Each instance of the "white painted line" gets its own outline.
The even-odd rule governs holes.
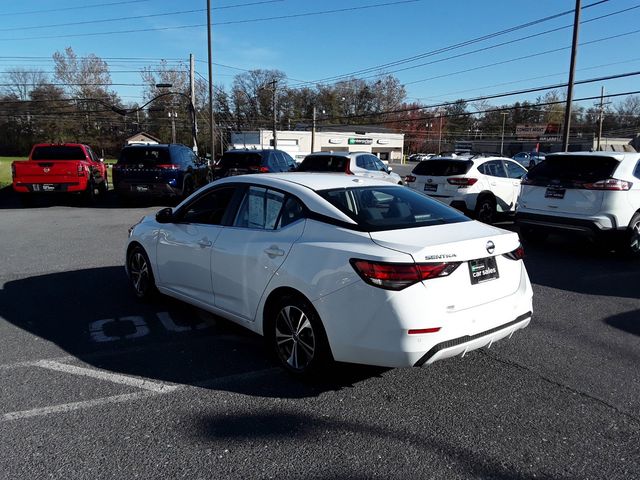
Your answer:
[[[58,413],[62,413],[95,407],[107,404],[127,402],[147,397],[158,395],[159,393],[148,391],[140,392],[113,396],[79,402],[75,402],[46,407],[8,413],[4,414],[0,417],[0,421],[8,421],[28,418],[32,417],[48,415]]]
[[[256,379],[269,374],[284,371],[278,367],[273,367],[260,370],[247,372],[225,376],[217,377],[197,382],[193,385],[196,387],[205,388],[213,387],[219,384],[222,384],[240,380],[245,381]]]
[[[158,393],[167,393],[176,389],[177,386],[163,384],[139,378],[118,374],[111,373],[101,370],[91,369],[60,363],[53,361],[42,360],[33,364],[35,366],[61,372],[89,377],[97,379],[139,388]]]

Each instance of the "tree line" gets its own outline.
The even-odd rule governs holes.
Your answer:
[[[314,119],[317,127],[327,129],[334,125],[377,125],[405,134],[407,152],[436,151],[439,144],[452,144],[455,140],[499,137],[504,131],[506,139],[512,136],[518,124],[562,123],[564,112],[561,92],[551,91],[535,100],[495,106],[486,101],[470,102],[459,100],[434,109],[408,100],[405,88],[394,75],[382,75],[372,80],[354,78],[330,84],[304,84],[292,87],[283,71],[258,69],[237,74],[228,87],[216,87],[214,91],[214,113],[218,148],[227,148],[231,131],[269,129],[273,127],[274,109],[278,129],[310,129]],[[51,75],[37,69],[15,68],[6,71],[0,92],[0,155],[26,155],[33,144],[40,142],[86,142],[106,156],[116,157],[126,138],[142,130],[166,142],[171,141],[171,121],[168,113],[175,113],[176,141],[191,146],[190,80],[187,65],[171,66],[166,61],[140,69],[144,99],[139,103],[125,101],[115,92],[108,63],[96,55],[78,57],[71,47],[52,55],[54,69]],[[604,132],[612,136],[631,136],[637,133],[640,115],[640,96],[630,96],[616,103],[606,102],[602,111]],[[201,155],[209,147],[208,83],[199,75],[195,80],[195,111],[199,130],[198,139]],[[594,134],[599,127],[600,107],[594,104],[588,107],[577,105],[573,108],[572,134]],[[182,95],[162,95],[170,91]]]

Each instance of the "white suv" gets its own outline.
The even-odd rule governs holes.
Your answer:
[[[402,178],[397,174],[392,172],[392,168],[386,165],[376,156],[367,152],[318,152],[307,155],[295,171],[303,172],[321,172],[326,173],[330,172],[343,173],[387,181],[396,184],[403,184]]]
[[[544,162],[531,169],[523,180],[523,185],[516,217],[522,237],[531,240],[542,240],[549,231],[586,233],[598,239],[612,241],[612,245],[619,251],[640,257],[640,153],[592,152],[570,153],[548,154]]]
[[[405,179],[406,184],[411,188],[422,192],[464,212],[472,214],[479,220],[486,223],[493,223],[497,212],[514,212],[520,191],[520,180],[528,171],[512,159],[494,156],[476,156],[467,157],[445,157],[433,159],[419,163]]]

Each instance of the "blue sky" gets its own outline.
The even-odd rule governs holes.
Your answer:
[[[462,0],[450,2],[425,0],[400,3],[396,0],[287,0],[266,2],[262,0],[212,0],[213,42],[214,62],[225,66],[214,66],[214,81],[219,85],[229,85],[234,75],[244,69],[280,69],[286,73],[292,86],[373,67],[439,49],[572,9],[575,0]],[[109,62],[114,83],[142,84],[138,70],[164,59],[188,61],[189,52],[196,56],[198,73],[207,76],[206,0],[30,0],[20,2],[4,0],[0,16],[0,73],[15,67],[40,69],[52,73],[51,55],[69,46],[79,55],[95,54]],[[405,68],[395,74],[406,87],[409,101],[418,100],[427,104],[565,82],[568,75],[572,29],[559,27],[572,25],[573,15],[569,14],[552,20],[414,62],[391,67],[387,71]],[[613,14],[581,25],[580,35],[581,47],[578,55],[576,80],[640,70],[640,1],[610,0],[583,10],[582,20]],[[640,89],[638,76],[575,87],[574,97],[598,95],[602,84],[611,94]],[[142,88],[137,85],[113,87],[126,102],[140,101]],[[249,20],[350,8],[360,8],[347,11],[255,22]],[[557,31],[476,53],[471,51],[551,30]],[[536,93],[495,100],[495,104],[535,98]],[[594,0],[583,0],[583,6],[598,2]],[[563,49],[543,55],[535,55],[553,49]],[[614,35],[624,35],[616,39],[600,40]],[[510,60],[531,55],[537,56],[515,61]],[[385,70],[377,70],[366,75],[374,75]]]

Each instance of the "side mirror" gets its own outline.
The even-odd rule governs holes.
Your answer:
[[[104,163],[104,158],[98,158],[98,161],[102,163]]]
[[[156,217],[155,217],[157,222],[162,224],[171,223],[173,220],[173,212],[172,208],[168,207],[166,207],[157,212]]]
[[[389,166],[388,168],[387,166],[387,171],[390,172],[394,169],[393,168]]]

